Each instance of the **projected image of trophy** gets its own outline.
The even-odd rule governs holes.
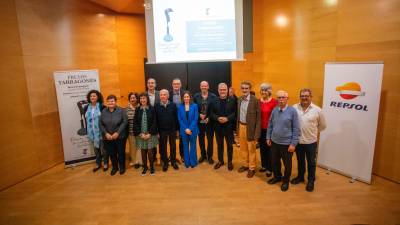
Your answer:
[[[84,108],[88,103],[86,100],[82,100],[78,102],[77,101],[77,105],[79,109],[80,115],[80,121],[81,127],[77,132],[78,135],[83,136],[87,134],[86,125],[85,115]]]
[[[164,37],[164,41],[169,42],[173,40],[173,38],[171,34],[170,35],[169,27],[170,17],[169,13],[174,11],[170,8],[166,8],[168,9],[165,9],[164,13],[165,13],[167,25],[166,34]]]
[[[203,102],[201,105],[200,114],[205,115],[206,115],[207,111],[207,102]],[[206,118],[202,119],[201,118],[200,123],[207,123],[208,121],[208,119]]]

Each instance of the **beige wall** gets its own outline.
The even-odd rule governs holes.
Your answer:
[[[323,91],[324,63],[328,61],[384,61],[384,70],[381,103],[374,162],[373,173],[395,181],[400,182],[400,112],[400,2],[396,0],[367,0],[337,1],[338,4],[328,5],[329,1],[254,0],[254,52],[245,55],[247,61],[233,63],[233,84],[237,89],[241,79],[250,79],[257,86],[262,81],[271,83],[275,91],[279,89],[286,89],[291,97],[290,103],[295,103],[298,99],[298,90],[303,87],[311,87],[314,91],[314,101],[321,106]],[[280,14],[287,15],[289,22],[287,27],[277,27],[274,22],[275,17]]]
[[[0,179],[0,189],[6,187],[49,168],[63,161],[63,155],[55,88],[53,82],[53,71],[60,70],[85,69],[99,69],[101,86],[102,91],[105,96],[112,93],[120,96],[126,96],[129,91],[143,91],[144,77],[143,59],[146,54],[144,16],[120,15],[88,1],[78,0],[64,0],[60,1],[46,0],[2,0],[0,9],[2,34],[8,34],[1,38],[0,44],[6,51],[1,51],[2,62],[10,62],[1,64],[0,75],[4,89],[0,89],[9,101],[13,111],[12,118],[3,117],[1,123],[7,127],[14,127],[2,137],[3,148],[1,152],[3,159],[0,165],[0,169],[4,174]],[[119,104],[127,104],[123,97]]]

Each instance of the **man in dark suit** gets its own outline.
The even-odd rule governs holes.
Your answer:
[[[256,143],[259,138],[261,130],[261,118],[260,107],[259,102],[256,96],[250,94],[251,88],[251,83],[247,81],[242,81],[241,86],[242,96],[238,99],[237,124],[240,140],[240,151],[243,165],[239,168],[238,172],[240,173],[248,171],[247,176],[248,178],[252,178],[255,174],[256,160]]]
[[[214,167],[214,169],[219,169],[224,163],[224,142],[223,144],[224,138],[227,146],[228,164],[228,170],[233,170],[233,165],[232,161],[233,157],[233,147],[232,147],[234,139],[233,130],[234,125],[232,121],[234,121],[236,117],[236,112],[237,108],[235,100],[231,97],[228,96],[228,86],[224,83],[219,83],[218,88],[219,97],[211,104],[210,109],[210,117],[214,123],[216,137],[218,148],[218,163]]]
[[[175,78],[172,82],[172,89],[169,93],[169,100],[170,102],[175,104],[178,107],[181,103],[182,95],[184,91],[182,88],[181,80],[179,78]],[[183,147],[182,139],[179,135],[179,151],[182,162],[184,158]]]
[[[147,81],[147,93],[149,97],[149,104],[154,107],[155,105],[156,104],[160,102],[159,90],[158,92],[156,89],[156,80],[153,78],[149,78]],[[153,153],[154,161],[155,162],[157,163],[157,148],[155,148],[153,149],[154,155]],[[159,151],[159,155],[161,155],[160,149]]]
[[[214,132],[213,121],[209,119],[209,108],[210,104],[216,100],[217,96],[213,93],[209,92],[209,85],[207,81],[202,81],[200,84],[200,91],[194,95],[194,103],[196,103],[198,107],[199,115],[198,125],[199,129],[199,135],[198,133],[199,140],[199,144],[201,152],[201,156],[199,160],[199,164],[206,160],[212,165],[214,163],[213,156],[213,150]],[[207,150],[206,152],[205,140],[205,136],[207,136]]]
[[[160,139],[159,144],[161,159],[163,162],[163,170],[165,173],[168,169],[167,143],[169,140],[170,151],[171,165],[175,170],[180,169],[176,163],[176,140],[179,128],[179,125],[177,115],[177,109],[176,105],[168,100],[169,96],[169,91],[163,88],[160,92],[160,103],[156,103],[154,108],[156,113],[158,126],[159,138]]]

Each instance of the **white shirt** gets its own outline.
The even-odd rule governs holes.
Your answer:
[[[150,105],[153,106],[154,106],[155,100],[155,93],[152,93],[148,92],[148,94],[150,101]]]
[[[249,93],[246,97],[245,96],[246,100],[242,99],[240,107],[240,116],[239,121],[243,123],[244,123],[248,122],[246,120],[247,110],[250,99],[250,94]]]
[[[312,103],[310,105],[306,110],[303,110],[302,105],[298,103],[292,106],[297,110],[297,114],[298,113],[301,132],[301,135],[299,141],[300,144],[309,144],[317,142],[318,138],[318,133],[326,128],[326,124],[324,116],[322,112],[321,108]]]

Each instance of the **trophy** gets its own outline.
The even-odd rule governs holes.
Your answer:
[[[84,108],[88,103],[86,100],[82,100],[78,102],[77,101],[77,105],[79,109],[80,115],[80,121],[81,127],[77,132],[78,135],[83,136],[87,134],[86,126],[86,122]]]
[[[172,35],[170,35],[169,30],[170,15],[169,14],[170,12],[174,12],[173,11],[171,8],[168,8],[164,11],[165,13],[167,24],[167,32],[165,36],[164,37],[164,41],[169,42],[171,42],[173,39]]]
[[[206,115],[207,113],[207,103],[205,102],[204,101],[201,105],[200,114]],[[201,122],[200,123],[204,124],[208,122],[208,121],[207,119],[203,119],[199,121]]]

